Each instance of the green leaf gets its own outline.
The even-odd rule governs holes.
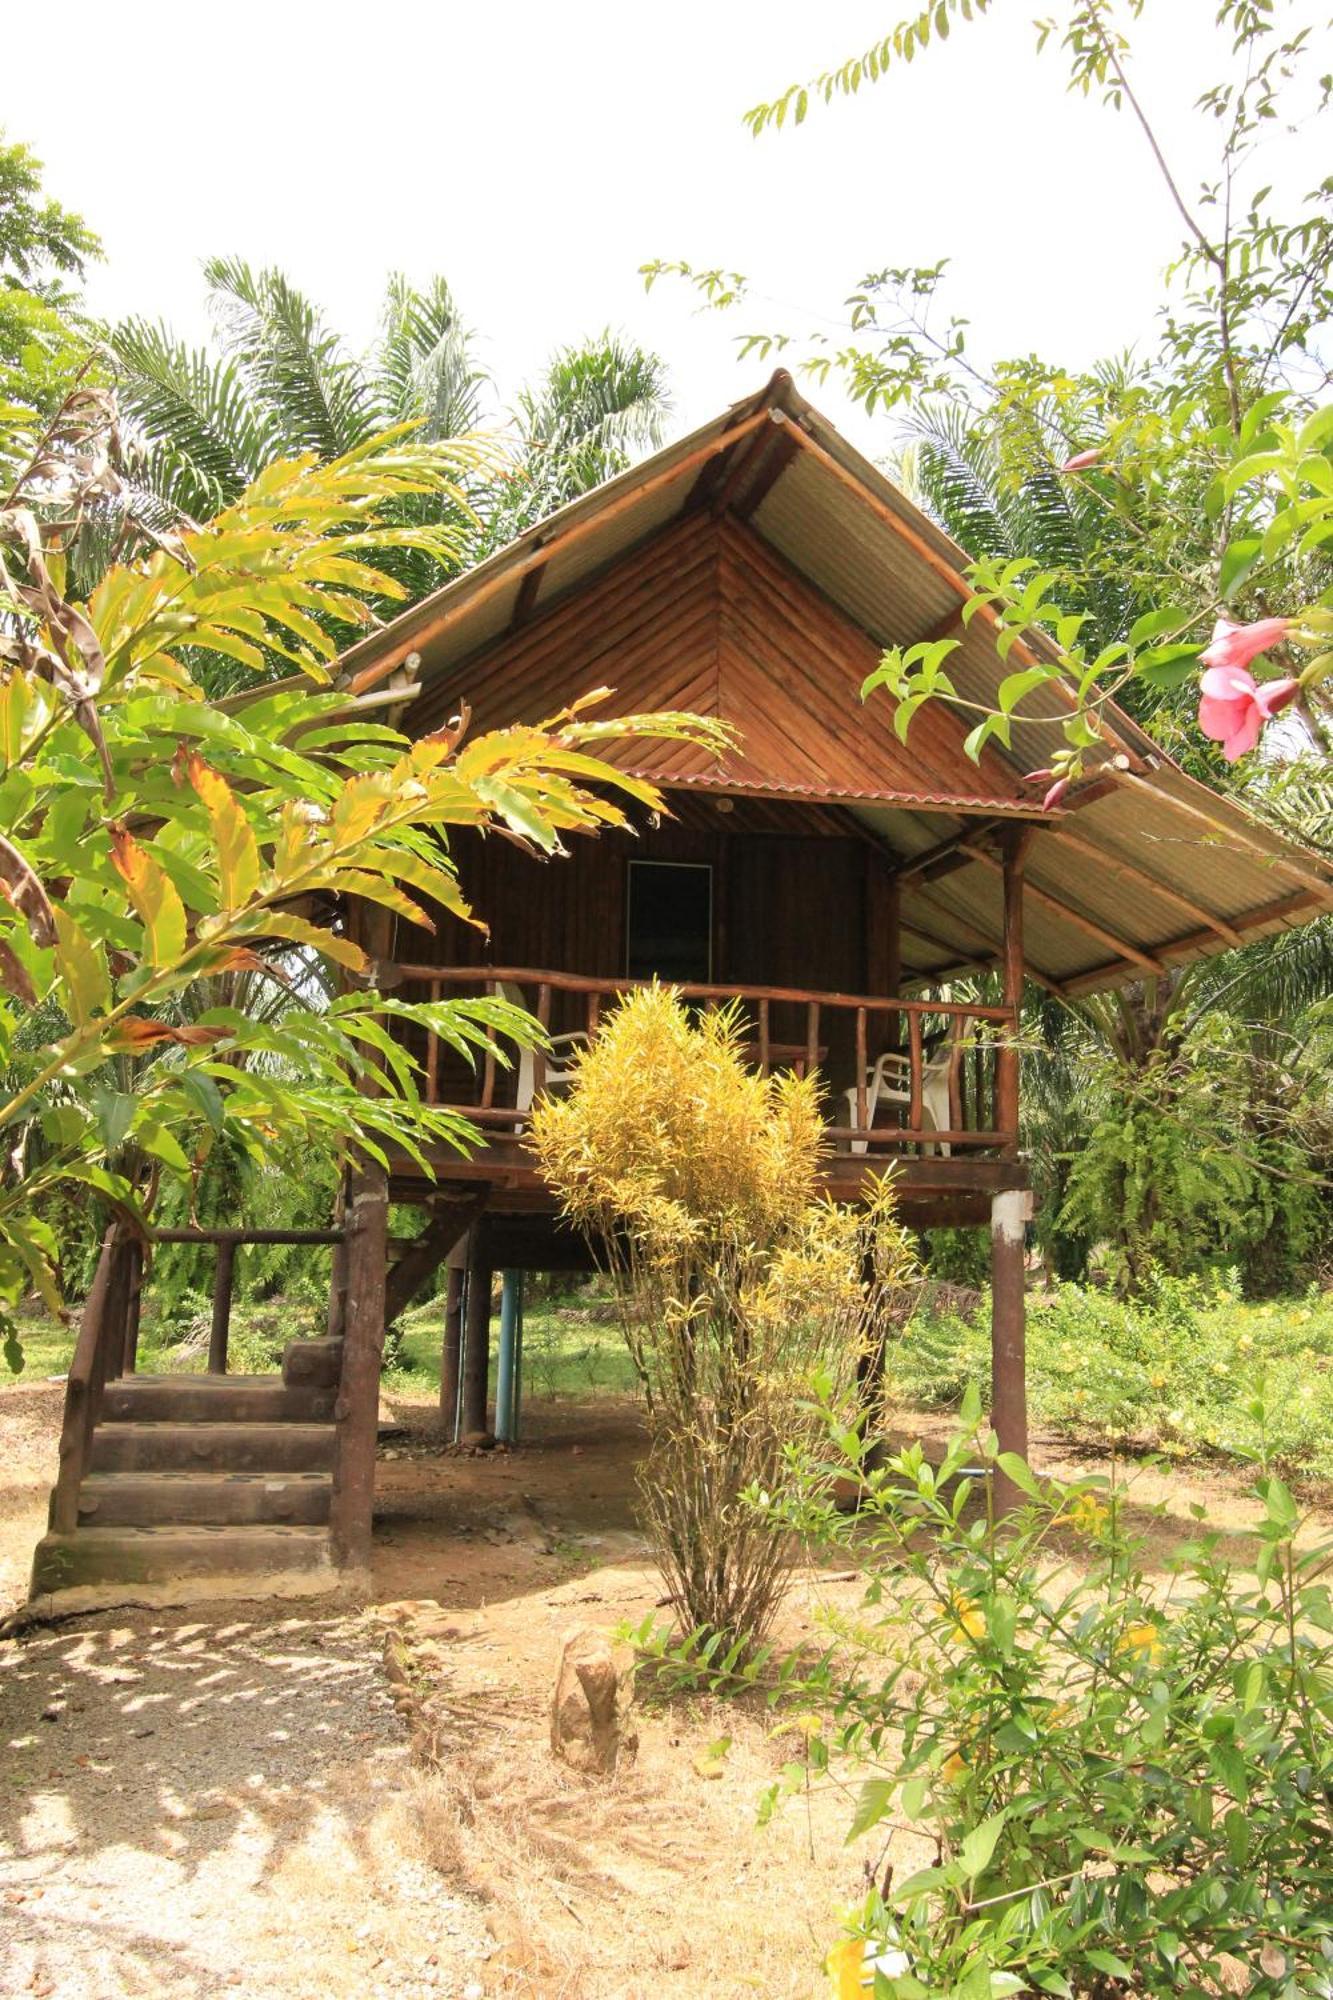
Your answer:
[[[1040,1488],[1025,1460],[1017,1454],[1008,1451],[999,1453],[996,1462],[1000,1468],[1019,1489],[1033,1498],[1041,1498]]]
[[[1043,665],[1036,665],[1006,676],[999,685],[997,697],[999,708],[1007,714],[1029,693],[1057,677],[1053,668]]]
[[[180,1085],[183,1093],[194,1105],[215,1133],[220,1132],[225,1122],[225,1109],[220,1091],[211,1076],[199,1069],[190,1069],[181,1074]]]
[[[1244,536],[1229,543],[1222,557],[1219,573],[1219,594],[1223,600],[1230,600],[1245,581],[1261,557],[1263,544],[1261,536]]]
[[[190,1168],[189,1160],[176,1138],[166,1127],[154,1121],[143,1123],[137,1135],[139,1143],[143,1150],[180,1175],[188,1176]]]
[[[128,1132],[135,1116],[138,1100],[131,1094],[108,1090],[96,1092],[92,1100],[92,1106],[107,1154],[115,1154]]]
[[[1309,418],[1300,431],[1297,440],[1297,452],[1302,457],[1309,453],[1325,451],[1333,445],[1333,404],[1326,404]]]
[[[1175,607],[1158,610],[1144,614],[1131,627],[1128,641],[1131,651],[1135,652],[1148,641],[1167,633],[1176,633],[1188,627],[1193,621],[1193,615],[1190,611]]]
[[[63,990],[62,996],[67,1013],[76,1027],[83,1027],[93,1015],[109,1010],[112,998],[109,972],[102,947],[93,943],[78,923],[65,908],[57,904],[55,908],[57,939],[55,958]]]
[[[892,1781],[877,1778],[865,1781],[861,1787],[855,1812],[846,1837],[848,1843],[854,1841],[880,1822],[887,1814],[892,1799],[894,1787]]]
[[[1173,644],[1150,650],[1139,655],[1134,664],[1135,676],[1153,687],[1168,691],[1183,685],[1195,671],[1201,649],[1201,645]]]
[[[1008,1809],[1004,1809],[982,1822],[968,1833],[959,1848],[958,1860],[967,1880],[975,1880],[989,1866],[1008,1817]]]
[[[1088,1963],[1095,1969],[1113,1977],[1132,1983],[1135,1977],[1133,1969],[1122,1960],[1109,1951],[1099,1948],[1094,1948],[1087,1951],[1085,1955]]]

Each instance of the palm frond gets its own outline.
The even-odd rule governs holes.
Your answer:
[[[221,338],[279,436],[283,451],[313,450],[324,458],[336,458],[371,436],[378,426],[375,394],[365,372],[323,321],[314,306],[276,269],[253,270],[243,259],[211,258],[204,267]]]
[[[481,392],[488,379],[474,358],[474,335],[461,319],[446,280],[437,274],[424,292],[413,287],[397,272],[387,282],[381,338],[375,354],[376,386],[386,423],[420,420],[427,439],[455,437],[478,427],[481,415]]]
[[[236,498],[278,450],[277,429],[265,407],[255,403],[236,364],[180,342],[165,325],[132,318],[107,332],[107,343],[120,366],[120,404],[132,427],[152,448],[145,460],[154,488],[194,518],[204,519]]]

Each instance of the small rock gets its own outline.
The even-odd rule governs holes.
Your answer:
[[[551,1744],[553,1753],[575,1769],[605,1774],[613,1774],[621,1760],[631,1761],[637,1753],[638,1739],[628,1720],[632,1695],[632,1673],[618,1666],[612,1644],[605,1633],[591,1627],[577,1628],[566,1636],[552,1707]]]

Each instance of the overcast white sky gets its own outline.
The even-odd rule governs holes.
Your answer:
[[[671,363],[679,433],[760,384],[770,364],[736,361],[734,335],[743,328],[836,320],[844,294],[874,266],[954,259],[954,303],[972,317],[981,354],[1038,349],[1075,365],[1145,337],[1162,297],[1161,272],[1180,238],[1135,127],[1066,95],[1061,57],[1033,55],[1032,0],[995,0],[995,14],[883,84],[787,133],[753,140],[740,121],[746,106],[861,48],[909,9],[905,0],[673,0],[649,6],[621,0],[377,0],[227,1],[65,0],[57,56],[44,9],[9,12],[0,122],[45,158],[48,191],[85,214],[107,247],[87,291],[96,311],[164,316],[189,336],[207,331],[199,260],[215,252],[280,263],[359,345],[370,341],[385,272],[444,273],[484,341],[484,358],[509,392],[558,344],[609,324],[655,346]],[[1155,0],[1137,35],[1141,90],[1189,190],[1209,165],[1216,131],[1190,104],[1221,67],[1208,52],[1215,0]],[[682,289],[662,283],[646,298],[637,266],[656,255],[745,271],[763,298],[736,320],[697,313]],[[1328,168],[1328,134],[1309,130],[1288,148],[1286,172],[1302,190]],[[828,387],[812,397],[874,452],[889,444],[884,419],[866,424]]]

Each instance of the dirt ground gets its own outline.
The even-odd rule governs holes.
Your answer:
[[[578,1778],[550,1757],[547,1714],[563,1639],[576,1626],[636,1622],[659,1606],[660,1586],[632,1516],[639,1413],[628,1398],[531,1404],[526,1442],[516,1452],[463,1456],[438,1451],[430,1405],[391,1401],[380,1469],[373,1604],[352,1614],[311,1605],[210,1607],[207,1616],[129,1610],[29,1634],[0,1646],[0,1991],[81,2000],[211,1996],[537,1996],[539,2000],[728,2000],[751,1993],[797,2000],[827,1990],[817,1968],[843,1908],[863,1895],[869,1853],[843,1844],[849,1799],[835,1790],[791,1801],[761,1830],[756,1801],[793,1749],[761,1713],[696,1699],[640,1712],[638,1760],[612,1782]],[[0,1609],[20,1602],[53,1471],[60,1388],[34,1383],[0,1397],[5,1483],[0,1530]],[[385,1637],[426,1616],[438,1635],[432,1690],[446,1721],[435,1765],[415,1761],[384,1668]],[[1146,1474],[1137,1491],[1170,1513],[1152,1532],[1162,1553],[1202,1499],[1214,1524],[1241,1540],[1251,1514],[1241,1474]],[[784,1608],[781,1639],[798,1641],[825,1604],[851,1604],[855,1585],[807,1571]],[[1088,1471],[1091,1462],[1039,1439],[1033,1458],[1049,1472]],[[924,1419],[912,1433],[943,1433],[948,1424]]]

